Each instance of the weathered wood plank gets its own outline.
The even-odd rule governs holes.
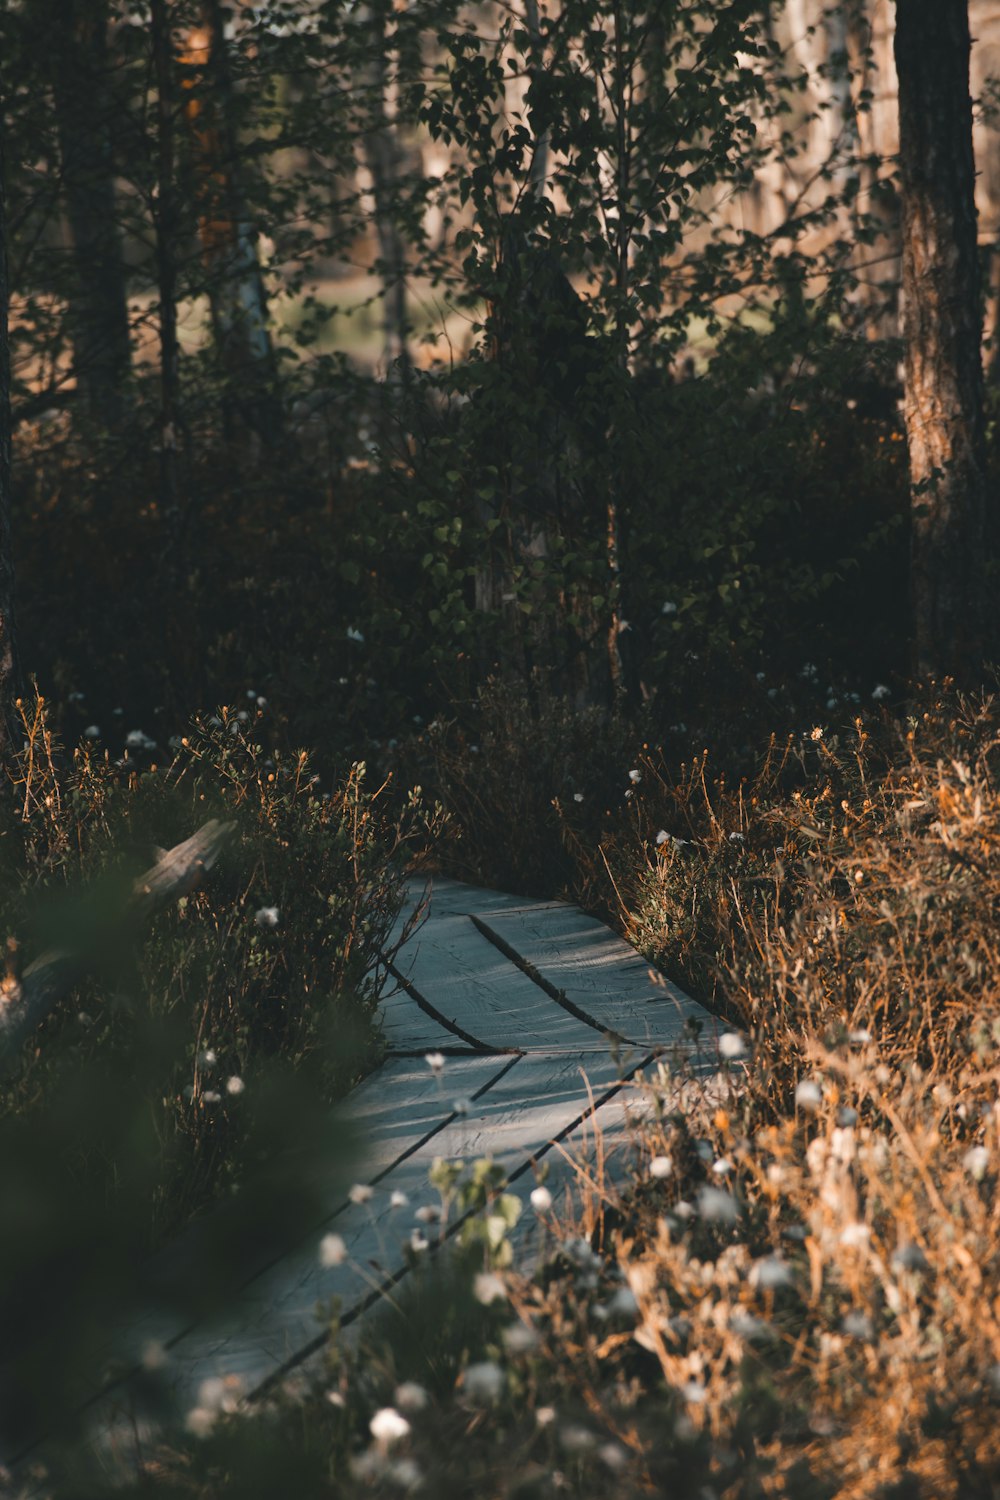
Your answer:
[[[534,969],[557,990],[594,1019],[638,1045],[690,1048],[693,1039],[690,1023],[701,1022],[703,1044],[714,1035],[715,1018],[671,982],[652,972],[649,963],[606,926],[570,907],[505,907],[480,909],[475,915],[484,928]]]
[[[489,1047],[578,1051],[590,1049],[605,1052],[608,1045],[599,1025],[590,1026],[565,1009],[484,937],[467,915],[438,914],[434,897],[433,915],[400,956],[409,985],[447,1021],[455,1023],[462,1032]]]

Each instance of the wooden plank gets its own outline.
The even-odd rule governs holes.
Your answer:
[[[172,1388],[181,1406],[194,1406],[202,1379],[235,1376],[248,1394],[282,1369],[308,1355],[323,1337],[316,1306],[340,1297],[342,1315],[351,1320],[376,1288],[389,1285],[406,1270],[406,1246],[414,1228],[431,1239],[441,1231],[413,1218],[418,1209],[438,1206],[440,1198],[427,1179],[435,1157],[468,1163],[490,1155],[511,1174],[525,1172],[532,1159],[544,1156],[553,1137],[570,1127],[589,1106],[586,1078],[597,1095],[618,1083],[619,1069],[611,1057],[521,1056],[498,1072],[497,1059],[463,1059],[446,1064],[441,1080],[445,1095],[478,1079],[487,1086],[479,1098],[469,1100],[467,1113],[457,1114],[380,1180],[368,1204],[347,1203],[311,1238],[246,1286],[218,1323],[189,1332],[172,1344],[168,1369]],[[341,1265],[323,1268],[318,1254],[322,1234],[333,1231],[342,1237],[348,1256]],[[125,1389],[108,1397],[100,1420],[114,1421],[126,1412],[130,1393]],[[404,1211],[392,1206],[392,1192],[404,1192],[409,1201]]]
[[[599,1025],[590,1026],[567,1010],[516,966],[480,932],[466,915],[439,915],[435,906],[432,916],[401,956],[408,984],[448,1022],[454,1023],[464,1035],[488,1047],[557,1050],[575,1053],[584,1050],[607,1051],[607,1041]]]
[[[450,1031],[434,1018],[423,1011],[415,1001],[401,989],[397,989],[391,993],[383,996],[379,1003],[378,1018],[387,1048],[393,1053],[433,1052],[465,1045]]]
[[[716,1018],[669,981],[653,972],[649,963],[607,927],[573,908],[506,907],[480,910],[476,915],[484,930],[492,934],[586,1014],[640,1046],[691,1049],[693,1038],[689,1022],[701,1022],[701,1046],[705,1046],[715,1034]]]

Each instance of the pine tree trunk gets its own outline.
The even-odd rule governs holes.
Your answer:
[[[905,335],[905,408],[912,495],[911,588],[913,665],[918,675],[975,677],[981,664],[986,618],[983,562],[988,530],[983,431],[981,337],[969,67],[970,39],[967,0],[898,0],[895,45],[899,86],[900,166],[903,218],[903,284]]]
[[[6,759],[10,751],[14,702],[19,686],[19,678],[13,603],[14,581],[11,540],[11,422],[8,326],[9,288],[8,277],[5,181],[4,98],[3,82],[0,78],[0,760]]]
[[[186,111],[193,138],[199,232],[215,341],[228,383],[226,405],[241,413],[247,426],[270,447],[280,440],[283,425],[274,352],[269,329],[266,293],[256,249],[256,237],[240,182],[238,138],[234,118],[234,93],[220,0],[201,0],[201,24],[190,33],[181,61],[187,65],[189,92]]]
[[[120,423],[122,386],[130,370],[130,341],[125,271],[118,229],[112,145],[112,105],[108,90],[107,7],[103,0],[49,0],[40,10],[48,34],[40,41],[50,49],[52,90],[68,222],[73,248],[74,271],[70,315],[77,383],[93,416],[112,429]]]
[[[161,384],[159,431],[160,471],[160,506],[174,542],[180,532],[180,494],[178,464],[179,410],[179,347],[177,327],[177,275],[176,256],[177,208],[175,177],[175,100],[169,0],[150,0],[152,56],[157,92],[156,198],[153,207],[156,270],[159,304]]]

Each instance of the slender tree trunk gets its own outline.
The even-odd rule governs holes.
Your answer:
[[[180,492],[178,468],[179,392],[179,352],[176,295],[177,276],[176,259],[177,208],[175,178],[175,98],[169,0],[150,0],[153,63],[157,92],[157,182],[153,213],[158,291],[161,356],[161,394],[159,428],[161,509],[175,540],[180,528]]]
[[[199,232],[215,341],[229,383],[225,403],[241,412],[248,426],[270,447],[280,440],[282,424],[275,357],[268,324],[267,300],[256,248],[256,238],[240,182],[238,138],[234,117],[234,91],[220,0],[201,0],[201,24],[189,34],[182,60],[189,70],[186,112],[193,137]]]
[[[11,423],[8,324],[9,297],[5,181],[5,97],[2,77],[0,77],[0,760],[5,760],[10,752],[14,703],[19,687],[19,677],[14,612],[14,579],[11,540]]]
[[[899,84],[900,164],[903,216],[903,285],[906,353],[905,402],[912,494],[911,592],[914,667],[917,674],[975,676],[981,665],[986,623],[984,556],[988,527],[983,435],[981,333],[969,68],[970,38],[967,0],[898,0],[895,52]]]
[[[53,102],[62,168],[62,181],[75,262],[70,316],[77,381],[92,415],[110,428],[118,426],[122,413],[122,387],[130,368],[130,343],[125,274],[117,219],[112,143],[112,106],[108,90],[107,7],[103,0],[46,0],[39,12],[49,35],[40,39],[50,55]]]
[[[405,280],[405,247],[397,220],[397,199],[400,171],[400,149],[397,130],[390,114],[387,22],[390,12],[382,0],[365,7],[363,17],[369,26],[367,84],[370,101],[369,122],[364,134],[363,149],[372,184],[375,226],[379,249],[380,272],[383,284],[384,326],[383,358],[387,376],[394,374],[405,384],[411,372],[408,335],[409,328]]]

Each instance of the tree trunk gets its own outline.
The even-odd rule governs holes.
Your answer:
[[[405,246],[397,220],[397,199],[400,169],[400,148],[397,131],[390,112],[387,25],[389,12],[383,0],[378,0],[362,11],[362,19],[369,29],[367,44],[369,61],[365,70],[369,104],[363,146],[365,160],[371,180],[375,227],[379,250],[379,270],[383,285],[384,327],[383,361],[387,378],[396,375],[405,385],[411,373],[408,334],[409,329],[405,279]]]
[[[280,440],[283,423],[277,388],[277,368],[268,323],[267,299],[256,249],[256,238],[240,183],[238,138],[234,117],[234,95],[223,17],[218,0],[201,0],[201,24],[190,33],[181,60],[188,67],[186,112],[193,138],[199,232],[215,341],[227,380],[226,407],[240,412],[247,426],[270,447]]]
[[[969,67],[970,39],[967,0],[898,0],[895,52],[899,82],[900,168],[903,216],[903,283],[905,334],[905,412],[909,449],[912,503],[911,588],[913,662],[918,675],[975,677],[982,662],[986,626],[984,555],[987,538],[987,498],[983,451],[981,337]]]
[[[14,581],[11,544],[11,424],[8,325],[9,298],[5,182],[5,98],[2,78],[0,78],[0,760],[5,760],[10,752],[14,702],[19,686],[13,603]]]
[[[161,359],[161,394],[159,428],[160,470],[160,507],[175,542],[180,531],[180,495],[178,466],[179,388],[179,347],[177,331],[176,279],[176,252],[177,212],[174,159],[175,107],[169,0],[150,0],[153,63],[157,92],[157,150],[156,193],[153,209],[156,271],[158,288]]]
[[[39,40],[50,52],[52,89],[68,221],[73,248],[74,269],[70,316],[76,378],[91,415],[111,429],[120,424],[122,387],[130,368],[130,340],[125,275],[117,218],[111,131],[112,107],[108,88],[107,7],[103,0],[49,0],[40,10],[48,34]]]

